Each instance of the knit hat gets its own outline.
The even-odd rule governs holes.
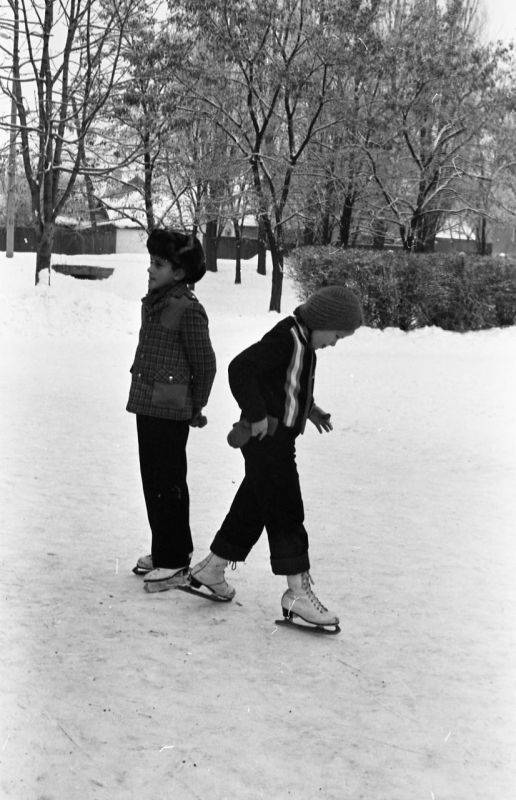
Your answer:
[[[325,287],[317,291],[296,309],[304,323],[312,330],[325,330],[354,331],[362,324],[363,320],[361,305],[355,294],[350,290],[340,285]]]
[[[185,279],[187,283],[196,283],[203,277],[206,271],[205,257],[201,243],[193,234],[189,235],[183,232],[169,229],[153,229],[147,240],[147,248],[150,255],[163,258],[171,263],[176,268],[182,268],[185,272]]]

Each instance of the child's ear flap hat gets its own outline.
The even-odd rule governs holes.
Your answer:
[[[174,267],[184,269],[186,283],[196,283],[203,277],[206,271],[206,266],[204,252],[201,244],[193,234],[189,235],[180,231],[164,229],[154,229],[150,234],[147,240],[147,247],[149,254],[161,257],[172,263]]]
[[[337,285],[325,287],[317,291],[296,309],[302,320],[310,330],[325,330],[354,331],[363,323],[363,314],[359,300],[352,291],[343,286]]]
[[[186,237],[186,240],[182,246],[177,249],[177,258],[180,264],[184,268],[187,283],[197,283],[204,275],[206,271],[206,266],[205,257],[202,245],[196,237],[193,235]]]

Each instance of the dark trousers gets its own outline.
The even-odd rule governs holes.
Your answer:
[[[212,543],[211,550],[217,555],[231,561],[243,561],[259,538],[265,526],[269,542],[271,565],[274,574],[283,575],[295,574],[309,570],[308,537],[304,525],[304,511],[295,457],[295,435],[281,424],[273,437],[267,436],[261,441],[253,437],[242,449],[245,462],[245,476],[236,494],[228,514]]]
[[[178,568],[189,564],[193,547],[189,521],[189,493],[187,483],[187,468],[186,447],[189,431],[189,422],[155,418],[143,415],[137,415],[137,428],[141,476],[148,518],[152,533],[152,544],[151,551],[154,567]]]

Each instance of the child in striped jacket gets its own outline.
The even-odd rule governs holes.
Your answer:
[[[232,446],[241,447],[245,463],[245,475],[223,524],[213,540],[209,555],[190,571],[190,583],[195,588],[206,587],[220,600],[231,600],[235,592],[225,580],[224,571],[229,562],[244,561],[265,527],[268,535],[272,572],[287,577],[288,589],[281,600],[284,613],[289,619],[295,614],[314,626],[338,626],[338,617],[323,606],[312,591],[309,572],[308,537],[304,525],[304,511],[295,456],[295,438],[304,431],[307,420],[311,421],[320,433],[332,431],[331,417],[314,403],[313,394],[317,349],[335,345],[338,341],[352,335],[362,322],[362,311],[357,297],[344,286],[328,286],[314,293],[289,316],[281,321],[260,340],[239,354],[229,365],[230,388],[242,412],[240,421],[234,425],[227,439]]]

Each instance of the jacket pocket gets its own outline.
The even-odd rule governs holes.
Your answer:
[[[170,372],[166,370],[160,370],[154,377],[151,400],[152,405],[177,410],[182,410],[186,407],[189,390],[189,385],[182,376],[175,376]]]

